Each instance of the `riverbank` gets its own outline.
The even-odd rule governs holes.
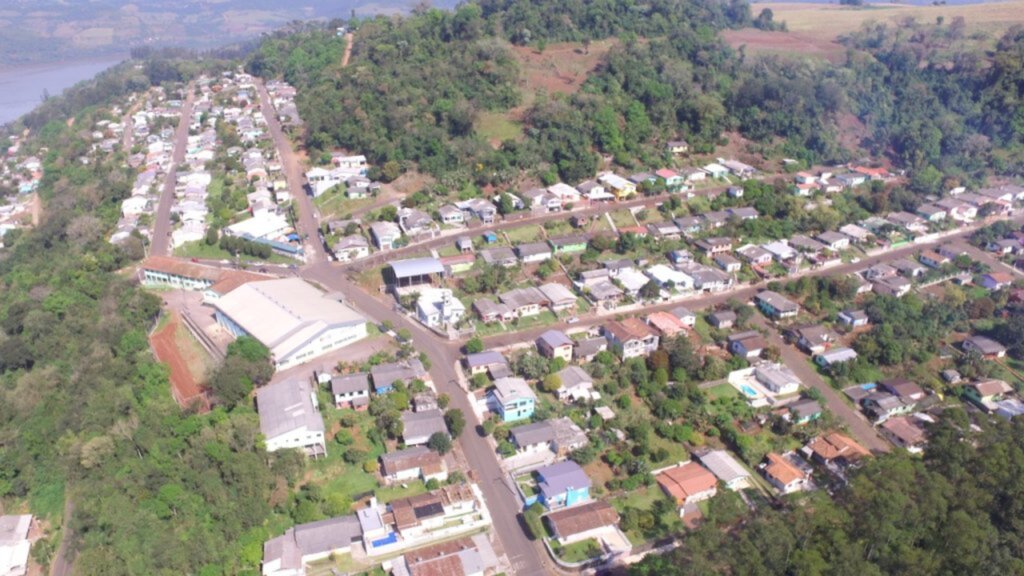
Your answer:
[[[124,56],[92,59],[0,69],[0,124],[8,123],[35,108],[47,95],[56,96],[66,89],[82,81],[89,79],[124,60]]]

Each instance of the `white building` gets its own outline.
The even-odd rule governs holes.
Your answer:
[[[282,449],[293,448],[301,449],[309,456],[326,456],[326,446],[324,438],[324,423],[319,411],[316,390],[306,379],[289,380],[265,386],[257,391],[256,400],[260,423],[260,429],[265,438],[267,451],[271,452]]]
[[[278,369],[289,368],[350,344],[367,336],[366,320],[348,306],[327,296],[311,285],[298,278],[286,278],[242,285],[214,302],[216,320],[236,336],[250,335],[270,349],[273,362]]]
[[[291,227],[286,217],[282,215],[270,212],[261,212],[255,216],[224,228],[225,233],[238,237],[246,237],[256,239],[274,239],[282,236],[289,231]]]
[[[28,538],[33,519],[32,515],[6,515],[0,517],[0,576],[23,576],[27,573],[29,553],[31,545]]]
[[[440,327],[457,324],[464,316],[466,309],[463,303],[454,295],[450,289],[434,288],[425,288],[420,291],[416,306],[418,319],[429,327]]]

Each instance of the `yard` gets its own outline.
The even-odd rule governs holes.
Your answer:
[[[234,260],[236,257],[229,252],[220,248],[218,245],[207,245],[203,240],[183,244],[181,247],[174,249],[174,255],[183,258],[193,258],[207,260]],[[268,260],[262,260],[251,256],[243,255],[239,255],[238,258],[241,262],[254,263],[289,264],[296,264],[296,260],[273,252]]]
[[[653,513],[656,502],[667,498],[657,485],[650,485],[613,498],[610,502],[615,509],[621,514],[629,508]],[[657,532],[667,533],[680,531],[682,526],[674,503],[671,507],[667,507],[660,519],[662,530],[656,531],[652,528],[645,534],[639,527],[632,527],[628,530],[622,528],[633,545],[641,545],[650,539],[660,536]]]
[[[540,229],[535,225],[531,225],[503,231],[503,233],[511,244],[514,245],[525,243],[542,241],[542,237]]]
[[[608,213],[613,223],[615,224],[616,228],[631,227],[637,226],[637,223],[632,214],[627,210],[618,210]]]
[[[591,538],[564,546],[553,547],[553,549],[562,560],[569,563],[579,563],[590,559],[599,557],[603,551],[596,539]]]

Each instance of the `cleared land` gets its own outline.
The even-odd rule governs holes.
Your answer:
[[[791,3],[759,3],[751,6],[755,14],[766,8],[772,9],[775,21],[785,21],[789,32],[769,32],[753,29],[724,31],[723,36],[732,47],[746,46],[749,53],[768,53],[809,56],[838,61],[844,57],[845,48],[836,42],[838,38],[857,30],[869,22],[895,23],[910,17],[924,23],[933,23],[941,16],[947,26],[957,17],[963,17],[969,33],[982,33],[982,39],[993,40],[1012,26],[1024,23],[1024,0],[967,5],[925,6],[889,5],[876,5],[861,7],[848,7],[837,4]]]

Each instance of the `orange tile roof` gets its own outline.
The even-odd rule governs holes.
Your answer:
[[[633,339],[643,339],[647,337],[656,335],[652,328],[640,320],[634,317],[630,317],[619,321],[610,321],[605,325],[605,329],[609,331],[619,340],[624,342]]]
[[[215,282],[221,277],[221,270],[215,267],[206,266],[189,262],[172,257],[162,256],[151,256],[141,263],[143,269],[166,273],[184,277],[207,280]]]
[[[702,466],[694,462],[687,463],[664,471],[655,476],[657,481],[664,491],[673,497],[679,504],[684,503],[692,496],[709,490],[717,486],[717,478],[709,471]]]
[[[770,452],[767,456],[768,464],[765,468],[765,473],[769,476],[777,480],[784,485],[788,485],[797,480],[801,480],[806,478],[806,474],[780,455]]]
[[[666,337],[670,337],[682,331],[685,327],[679,319],[674,315],[667,312],[659,311],[651,314],[647,317],[648,323],[654,327]]]
[[[848,461],[853,461],[863,457],[869,456],[870,452],[849,437],[840,433],[834,432],[817,438],[807,445],[822,461],[828,462],[841,457]]]
[[[616,510],[609,503],[602,501],[595,501],[590,503],[554,512],[546,516],[547,521],[554,531],[560,538],[564,538],[589,531],[597,528],[618,524],[619,516]]]
[[[248,283],[275,279],[272,276],[243,271],[229,270],[225,270],[221,276],[209,289],[221,295],[226,294],[239,287]]]

